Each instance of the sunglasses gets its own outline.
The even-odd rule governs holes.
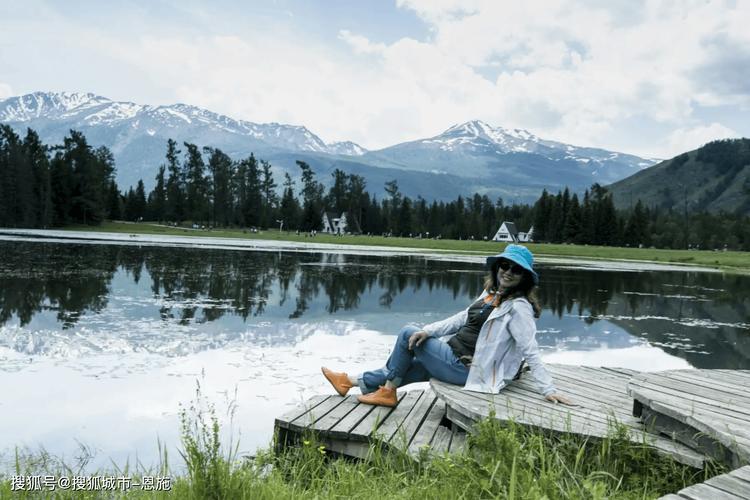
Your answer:
[[[524,268],[514,263],[510,262],[506,260],[499,261],[498,267],[504,272],[510,270],[512,274],[520,275],[524,272]]]

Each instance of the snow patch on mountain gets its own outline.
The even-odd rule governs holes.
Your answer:
[[[116,101],[90,93],[64,92],[37,92],[0,101],[0,122],[19,124],[44,119],[69,123],[75,127],[89,127],[103,126],[115,128],[124,125],[136,130],[141,122],[148,123],[147,135],[171,137],[175,129],[190,127],[208,131],[226,132],[242,137],[247,137],[264,142],[269,146],[289,150],[318,152],[339,155],[360,156],[366,153],[365,149],[350,141],[327,144],[305,127],[275,123],[262,124],[235,119],[193,106],[180,103],[172,105],[155,106]]]

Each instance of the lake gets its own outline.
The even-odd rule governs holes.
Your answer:
[[[279,252],[0,240],[0,382],[5,396],[0,400],[0,450],[9,461],[16,446],[37,450],[42,446],[51,453],[73,461],[83,445],[95,455],[90,466],[139,462],[148,467],[158,460],[157,440],[167,444],[173,464],[178,463],[179,411],[195,398],[197,383],[204,398],[215,405],[218,417],[227,428],[232,413],[234,436],[240,435],[240,452],[250,453],[270,443],[274,418],[311,395],[332,393],[318,370],[321,364],[353,373],[382,365],[402,324],[436,321],[463,308],[481,291],[485,271],[477,263],[415,256],[375,256],[328,253]],[[688,368],[750,369],[750,277],[703,272],[611,270],[540,264],[542,315],[538,322],[538,340],[546,362],[626,367],[637,370]]]

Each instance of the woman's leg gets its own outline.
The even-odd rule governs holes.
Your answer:
[[[408,350],[408,341],[412,334],[420,330],[419,326],[407,325],[401,329],[398,336],[393,349],[386,363],[385,367],[375,370],[364,372],[357,378],[357,382],[363,394],[369,393],[378,389],[379,386],[388,386],[397,387],[405,383],[406,377],[414,361],[414,352]],[[413,379],[415,373],[411,373],[409,378]],[[410,380],[410,383],[416,380]]]
[[[464,385],[468,376],[469,368],[466,366],[456,357],[451,348],[447,343],[435,338],[428,338],[419,346],[415,346],[414,351],[415,360],[413,365],[419,365],[428,375],[427,381],[431,376],[445,382],[458,385]]]

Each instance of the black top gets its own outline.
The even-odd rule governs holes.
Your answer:
[[[474,353],[479,333],[483,325],[494,308],[491,301],[487,304],[484,299],[479,299],[468,308],[468,320],[448,342],[448,344],[452,349],[454,354],[466,364],[469,364]]]

